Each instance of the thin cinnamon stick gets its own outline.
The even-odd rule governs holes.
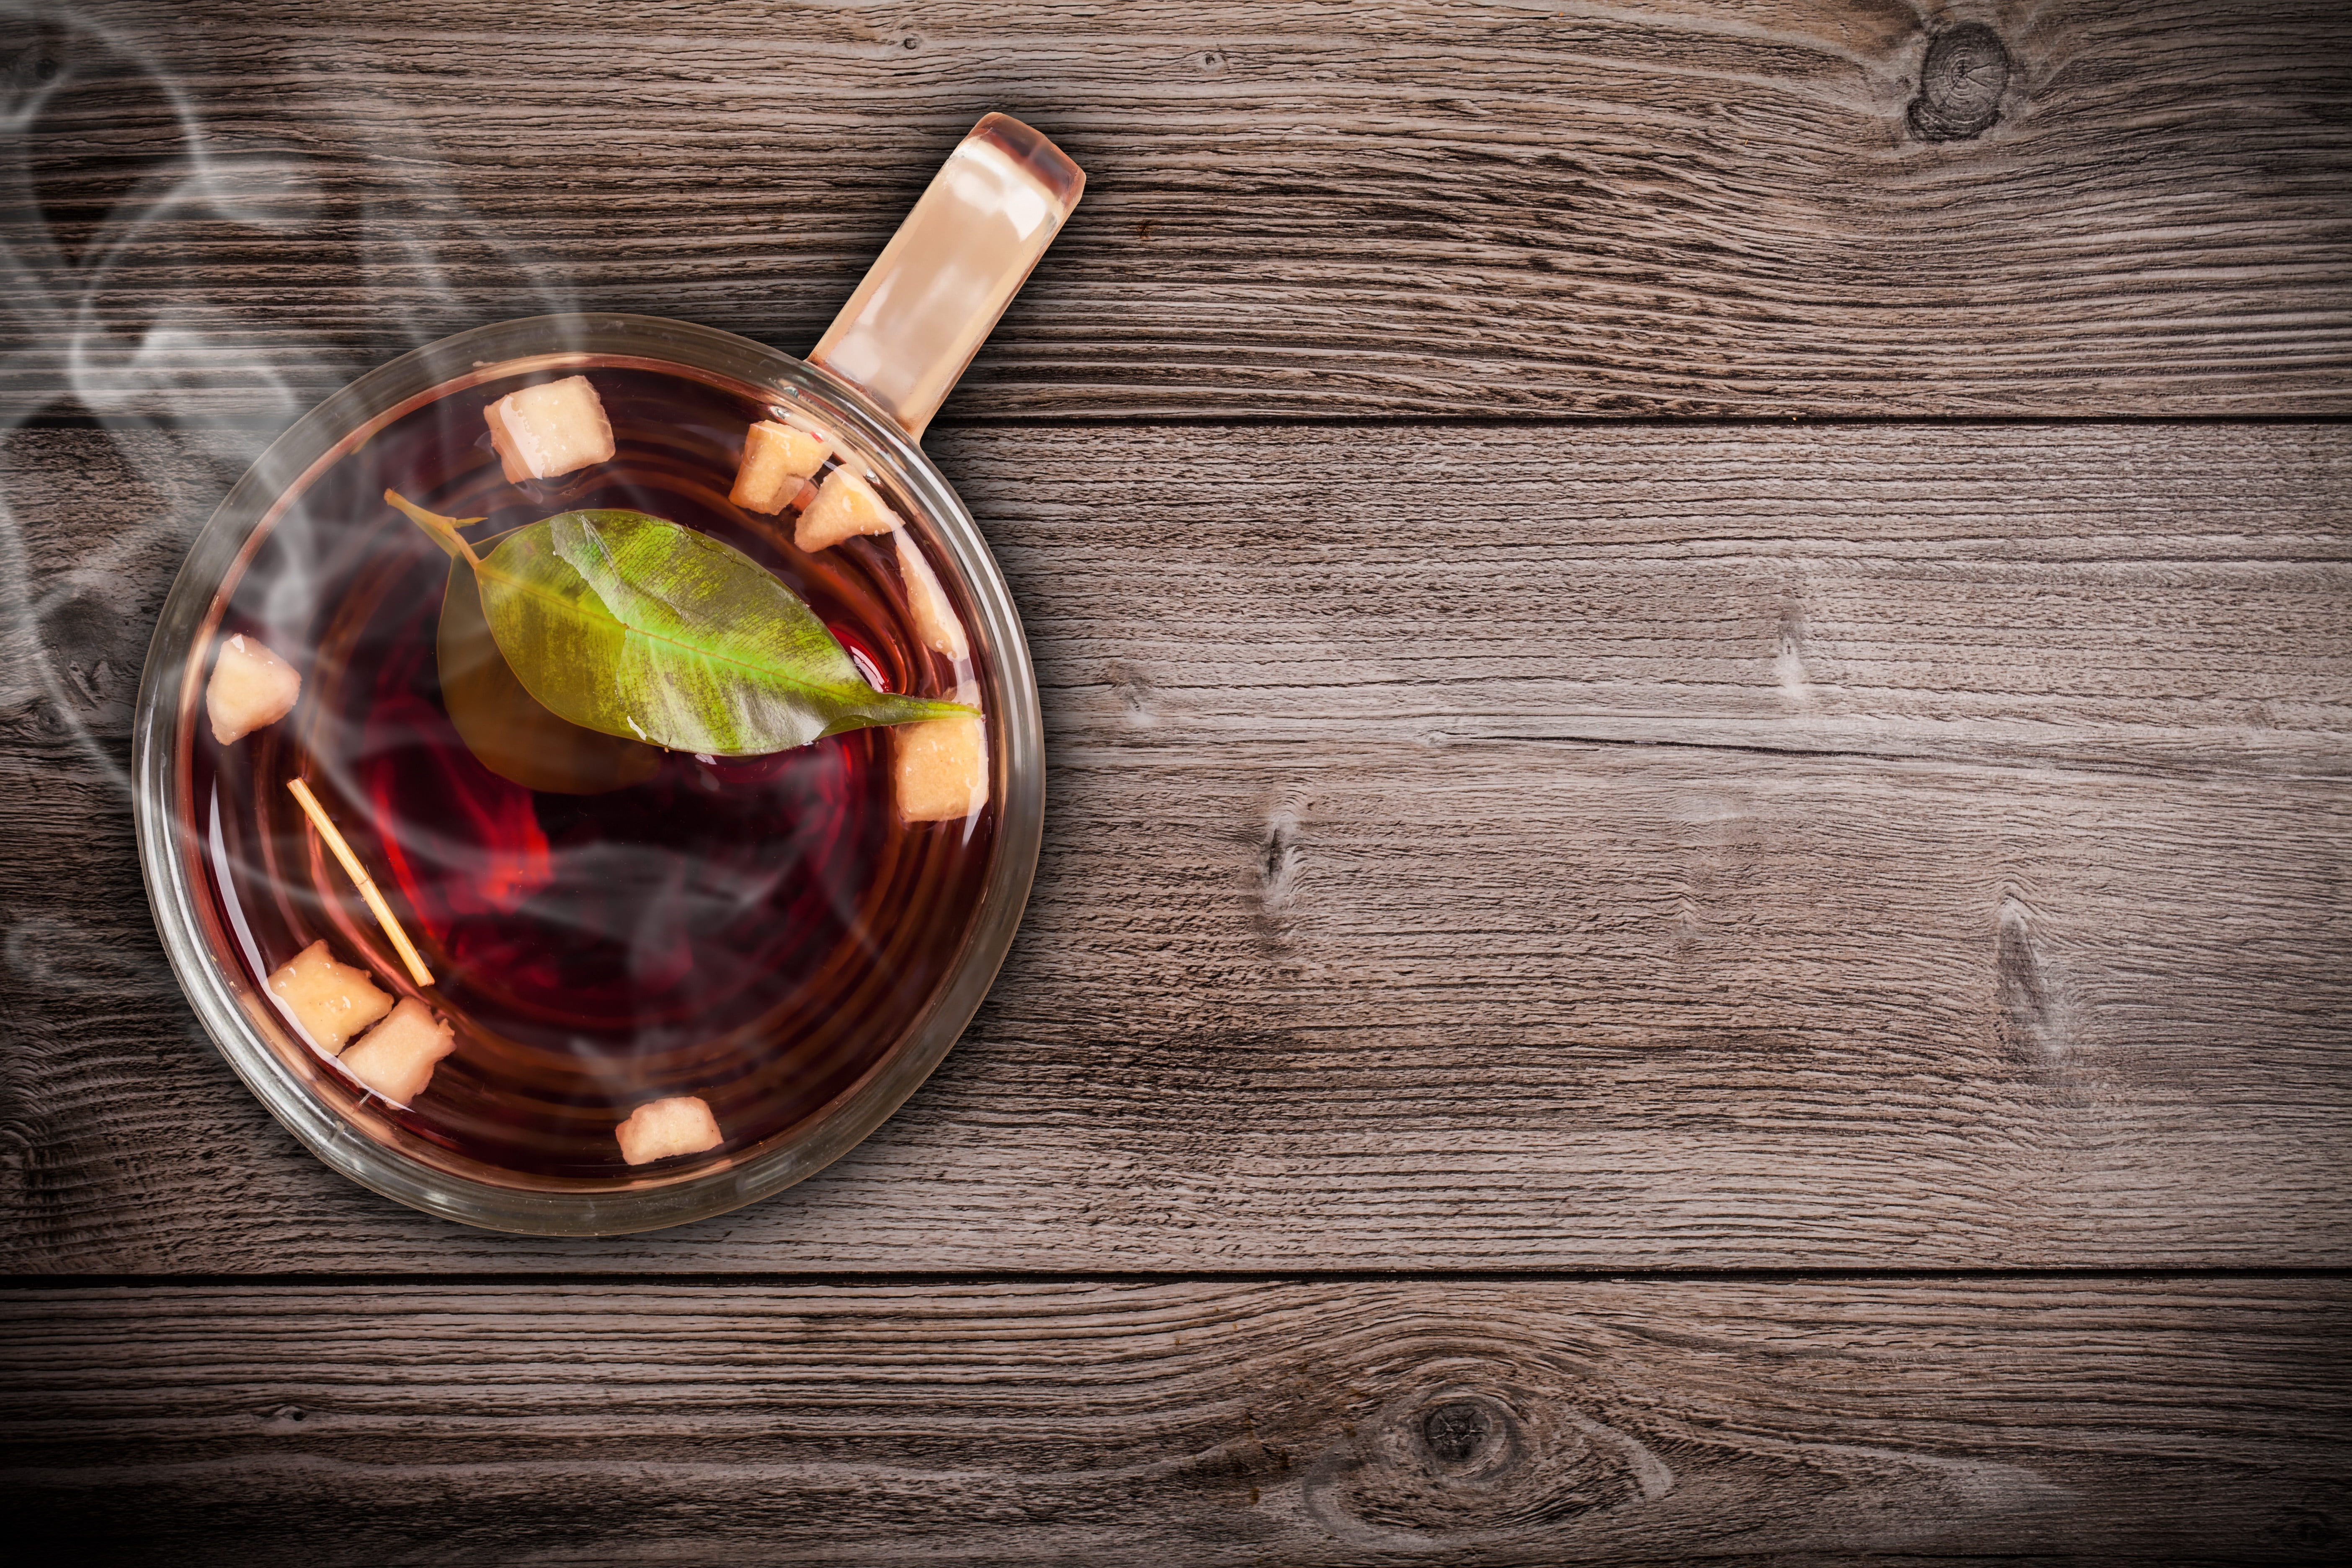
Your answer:
[[[289,789],[355,885],[358,891],[384,931],[416,984],[423,988],[434,985],[435,980],[397,918],[340,831],[335,826],[303,779],[297,777],[289,780]]]

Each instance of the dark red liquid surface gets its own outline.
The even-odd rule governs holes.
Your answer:
[[[458,1046],[410,1108],[389,1113],[409,1131],[490,1165],[541,1176],[626,1175],[612,1130],[637,1103],[682,1093],[709,1101],[728,1142],[697,1164],[744,1151],[793,1129],[875,1067],[921,1016],[954,966],[977,908],[992,844],[993,806],[965,822],[907,825],[895,809],[889,734],[868,729],[766,757],[709,759],[666,753],[645,781],[598,795],[538,793],[492,773],[457,734],[446,710],[435,646],[448,562],[424,533],[381,500],[385,487],[445,515],[487,517],[476,538],[573,508],[635,509],[712,534],[750,553],[803,595],[884,689],[954,698],[960,672],[915,637],[890,541],[861,539],[806,555],[790,544],[791,519],[747,515],[726,501],[746,426],[772,413],[751,395],[646,369],[589,368],[619,443],[616,459],[556,480],[509,486],[485,445],[482,409],[521,380],[459,391],[407,414],[311,482],[236,583],[219,633],[251,633],[303,673],[301,700],[288,720],[222,748],[198,717],[192,754],[195,826],[228,942],[256,984],[317,937],[396,994],[418,994],[455,1026]],[[420,992],[286,789],[296,775],[308,779],[418,944],[437,984]]]

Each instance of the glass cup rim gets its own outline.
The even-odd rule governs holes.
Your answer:
[[[362,375],[299,417],[245,473],[198,533],[164,602],[148,652],[134,711],[131,791],[142,873],[165,954],[206,1036],[255,1097],[321,1162],[365,1188],[431,1215],[488,1229],[549,1236],[613,1235],[677,1226],[753,1203],[818,1173],[868,1136],[929,1077],[971,1021],[1010,948],[1034,878],[1043,822],[1043,737],[1034,671],[1010,593],[979,529],[950,484],[905,432],[849,384],[785,353],[724,331],[661,318],[611,312],[567,312],[478,326],[425,345]],[[409,1157],[362,1131],[318,1096],[256,1026],[198,912],[198,885],[177,823],[188,763],[181,717],[193,711],[191,655],[234,580],[291,499],[360,438],[456,383],[562,367],[572,359],[642,361],[743,384],[801,405],[881,462],[917,502],[962,580],[989,653],[999,755],[991,760],[997,819],[992,862],[962,952],[924,1017],[863,1077],[769,1147],[706,1172],[616,1185],[522,1187],[474,1178]]]

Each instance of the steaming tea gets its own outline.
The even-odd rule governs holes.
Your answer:
[[[876,691],[979,705],[986,677],[950,573],[926,557],[903,496],[757,389],[645,361],[602,360],[556,373],[582,377],[609,429],[610,457],[532,457],[533,429],[496,417],[504,398],[558,402],[549,372],[440,389],[328,462],[291,500],[237,576],[216,628],[221,668],[288,710],[224,741],[236,725],[195,734],[187,801],[215,913],[254,987],[312,1039],[331,1091],[366,1101],[415,1135],[498,1168],[537,1176],[616,1178],[666,1158],[704,1166],[785,1134],[845,1093],[908,1037],[957,965],[987,876],[996,819],[984,786],[959,794],[959,732],[930,724],[859,728],[763,754],[693,753],[565,722],[530,695],[530,670],[499,658],[494,597],[384,493],[470,525],[478,547],[561,513],[639,512],[733,547],[803,600]],[[302,1010],[348,1002],[370,1016],[332,1045]]]
[[[698,323],[598,310],[478,325],[375,367],[295,423],[233,488],[194,542],[162,611],[134,716],[132,767],[141,865],[170,963],[205,1031],[265,1107],[329,1167],[394,1200],[463,1223],[542,1235],[621,1234],[713,1215],[803,1180],[871,1132],[936,1066],[969,1021],[1011,943],[1032,879],[1045,809],[1037,691],[1009,593],[970,519],[919,444],[931,419],[1082,195],[1084,173],[1034,128],[989,114],[957,145],[805,361]]]

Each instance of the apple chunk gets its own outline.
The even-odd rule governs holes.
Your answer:
[[[803,512],[796,526],[794,542],[801,551],[814,552],[854,536],[887,533],[899,527],[902,521],[866,480],[845,467],[836,468],[818,489],[816,500]]]
[[[559,477],[592,464],[611,460],[616,449],[612,431],[596,390],[585,376],[576,375],[508,394],[485,408],[486,420],[507,481]]]
[[[423,1092],[432,1078],[436,1063],[454,1050],[454,1032],[417,999],[406,998],[339,1058],[342,1067],[370,1089],[404,1108]]]
[[[745,510],[770,514],[778,513],[797,495],[831,453],[830,442],[824,437],[772,421],[751,424],[747,432],[743,452],[730,500]]]
[[[961,660],[969,656],[970,648],[966,632],[936,574],[905,530],[896,535],[898,557],[917,632],[928,647],[951,659]]]
[[[236,634],[221,641],[206,691],[206,710],[216,742],[232,744],[254,731],[278,721],[294,708],[301,683],[299,672],[254,638]]]
[[[961,820],[979,809],[988,799],[988,767],[984,722],[981,715],[960,715],[895,727],[897,795],[899,814],[908,822]]]
[[[638,1106],[614,1131],[625,1163],[635,1165],[679,1155],[703,1152],[718,1146],[724,1139],[709,1106],[698,1097],[686,1096],[659,1100]]]
[[[323,939],[315,942],[267,978],[269,989],[285,1003],[312,1041],[331,1055],[340,1052],[346,1042],[392,1010],[393,998],[374,985],[367,970],[336,962]]]

